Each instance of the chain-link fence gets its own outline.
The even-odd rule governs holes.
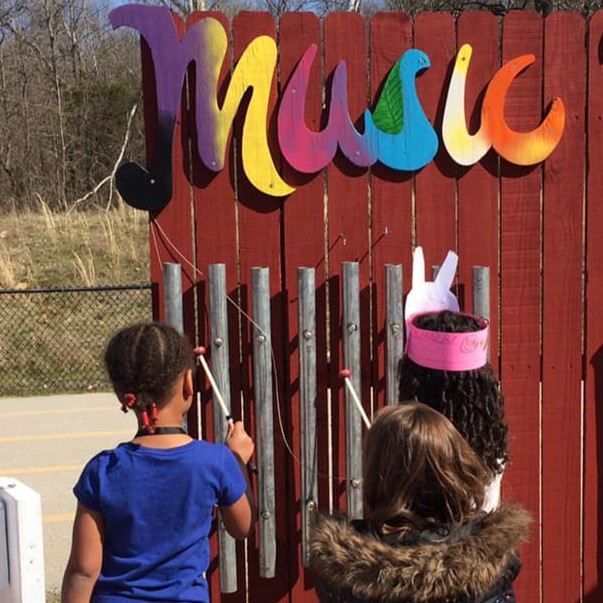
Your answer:
[[[92,288],[17,290],[0,290],[0,396],[25,395],[40,393],[67,393],[110,388],[104,369],[102,358],[107,339],[118,329],[134,322],[152,319],[151,285]]]

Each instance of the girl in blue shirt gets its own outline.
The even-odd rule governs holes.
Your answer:
[[[105,363],[116,394],[124,411],[134,410],[140,428],[131,441],[95,455],[85,467],[74,489],[78,502],[73,531],[72,546],[62,585],[62,603],[127,603],[170,602],[201,603],[210,601],[205,573],[209,565],[209,535],[215,505],[219,507],[225,527],[235,538],[244,539],[252,530],[255,511],[245,465],[253,453],[254,444],[240,422],[229,425],[225,446],[192,439],[179,427],[193,400],[193,353],[189,344],[174,328],[158,323],[141,323],[122,330],[111,339],[105,352]]]

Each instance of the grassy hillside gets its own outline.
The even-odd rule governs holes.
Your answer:
[[[108,212],[100,210],[56,214],[51,212],[42,201],[37,212],[12,212],[0,215],[0,288],[30,288],[94,286],[149,283],[149,271],[148,213],[125,206]]]

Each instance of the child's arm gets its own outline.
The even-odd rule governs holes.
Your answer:
[[[256,513],[256,509],[252,490],[247,468],[247,463],[253,454],[254,443],[243,427],[243,422],[230,423],[225,443],[235,455],[246,483],[246,491],[237,502],[229,506],[221,506],[220,509],[224,525],[229,533],[235,538],[242,539],[249,535],[253,529]]]
[[[101,515],[98,511],[93,511],[78,503],[73,529],[72,544],[69,560],[63,578],[61,598],[61,603],[89,603],[91,598],[94,587],[102,566],[104,533],[104,523]]]
[[[226,529],[235,539],[244,539],[252,532],[254,524],[255,514],[250,503],[247,493],[244,493],[236,503],[228,507],[220,507],[221,516]]]

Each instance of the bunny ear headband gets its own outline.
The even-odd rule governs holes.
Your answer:
[[[484,366],[488,360],[488,338],[489,326],[486,320],[474,316],[482,328],[478,331],[467,333],[456,333],[433,331],[419,328],[414,323],[414,319],[421,314],[449,310],[455,312],[459,311],[458,301],[450,289],[453,282],[459,257],[454,252],[449,251],[434,281],[425,282],[425,265],[422,247],[416,247],[413,256],[412,287],[406,298],[405,311],[407,339],[406,348],[406,355],[418,365],[438,370],[459,371],[473,370]]]

